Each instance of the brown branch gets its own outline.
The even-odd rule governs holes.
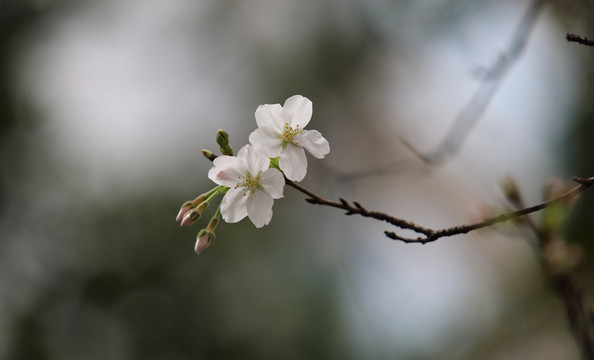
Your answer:
[[[419,243],[424,244],[438,240],[440,238],[463,234],[500,223],[542,210],[554,203],[572,198],[579,194],[594,184],[594,177],[586,178],[587,179],[575,177],[572,179],[579,185],[556,198],[541,203],[536,205],[511,212],[504,213],[494,217],[472,224],[458,226],[436,230],[418,225],[410,221],[400,219],[378,211],[371,211],[365,208],[359,202],[353,202],[353,205],[340,197],[340,202],[328,200],[321,197],[291,180],[285,179],[286,184],[294,188],[308,196],[305,200],[312,204],[323,205],[337,208],[345,210],[347,215],[357,214],[364,217],[368,217],[387,222],[399,228],[411,230],[420,234],[418,238],[409,238],[403,237],[391,231],[384,232],[387,237],[407,243]]]
[[[594,46],[594,39],[572,33],[567,33],[566,36],[566,40],[570,42],[575,42],[583,45],[590,46]]]
[[[355,201],[352,205],[342,198],[337,202],[325,199],[315,194],[309,190],[290,180],[285,178],[285,183],[310,197],[304,199],[311,204],[323,205],[337,208],[345,210],[347,215],[359,214],[364,217],[368,217],[387,222],[397,227],[404,229],[409,229],[419,233],[427,235],[431,234],[433,230],[421,226],[409,221],[397,218],[381,212],[375,211],[371,211],[365,208],[359,203]]]

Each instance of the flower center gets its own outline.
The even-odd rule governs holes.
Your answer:
[[[298,124],[295,128],[294,128],[290,126],[288,122],[285,122],[282,135],[282,147],[284,148],[287,144],[292,143],[298,144],[298,142],[293,140],[295,136],[296,135],[302,131],[304,129],[300,129]]]
[[[259,176],[254,177],[249,173],[245,176],[239,176],[239,181],[235,187],[234,186],[235,189],[239,188],[243,188],[245,190],[243,196],[245,196],[250,193],[252,193],[255,189],[259,187]]]

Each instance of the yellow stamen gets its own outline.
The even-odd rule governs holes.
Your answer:
[[[238,182],[234,188],[236,189],[240,188],[244,188],[244,192],[243,196],[245,196],[250,193],[254,191],[253,190],[259,186],[259,177],[253,177],[248,172],[247,176],[240,176],[239,178],[240,182]]]
[[[293,143],[298,144],[298,142],[293,140],[296,134],[301,133],[302,129],[301,130],[297,124],[295,128],[294,128],[290,126],[288,122],[287,121],[284,125],[282,136],[282,146],[284,147],[289,143]]]

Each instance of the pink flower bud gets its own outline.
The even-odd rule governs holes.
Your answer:
[[[182,221],[185,216],[193,209],[198,205],[199,213],[203,212],[208,206],[208,203],[203,202],[208,198],[207,193],[198,196],[195,200],[189,200],[182,204],[182,205],[178,212],[176,218],[175,216],[175,221]]]
[[[202,229],[199,233],[197,237],[197,240],[195,246],[195,251],[198,255],[199,254],[205,249],[214,241],[215,237],[215,233],[206,229]]]
[[[188,226],[193,224],[200,218],[200,214],[201,212],[197,209],[193,209],[185,214],[181,222],[180,226]]]
[[[193,206],[189,205],[184,204],[180,209],[176,217],[176,222],[177,222],[181,221],[184,217],[184,215],[190,211],[191,211],[192,207]]]

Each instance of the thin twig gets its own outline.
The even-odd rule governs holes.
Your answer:
[[[594,39],[572,33],[567,33],[566,38],[567,41],[571,42],[575,42],[583,45],[590,46],[594,46]]]
[[[321,197],[291,180],[285,179],[286,184],[294,188],[308,196],[305,200],[312,204],[323,205],[337,208],[345,210],[347,215],[357,214],[366,217],[368,217],[387,222],[397,227],[414,231],[422,235],[416,238],[409,238],[403,237],[391,231],[384,232],[387,237],[407,243],[419,243],[424,244],[438,240],[439,238],[462,234],[511,220],[543,209],[554,203],[574,197],[593,185],[594,185],[594,177],[588,178],[582,178],[574,177],[573,180],[579,185],[556,198],[540,203],[536,205],[511,212],[504,213],[473,224],[458,226],[436,230],[418,225],[410,221],[400,219],[378,211],[371,211],[365,208],[359,202],[353,202],[353,205],[340,197],[340,202],[328,200]]]
[[[323,205],[346,210],[346,215],[358,214],[364,217],[368,217],[387,222],[399,228],[412,230],[418,233],[429,235],[433,230],[421,226],[409,221],[397,218],[381,212],[375,211],[371,211],[363,207],[360,203],[356,202],[352,205],[341,197],[338,202],[325,199],[315,194],[309,190],[290,180],[285,178],[286,184],[309,196],[306,201],[312,204]]]

